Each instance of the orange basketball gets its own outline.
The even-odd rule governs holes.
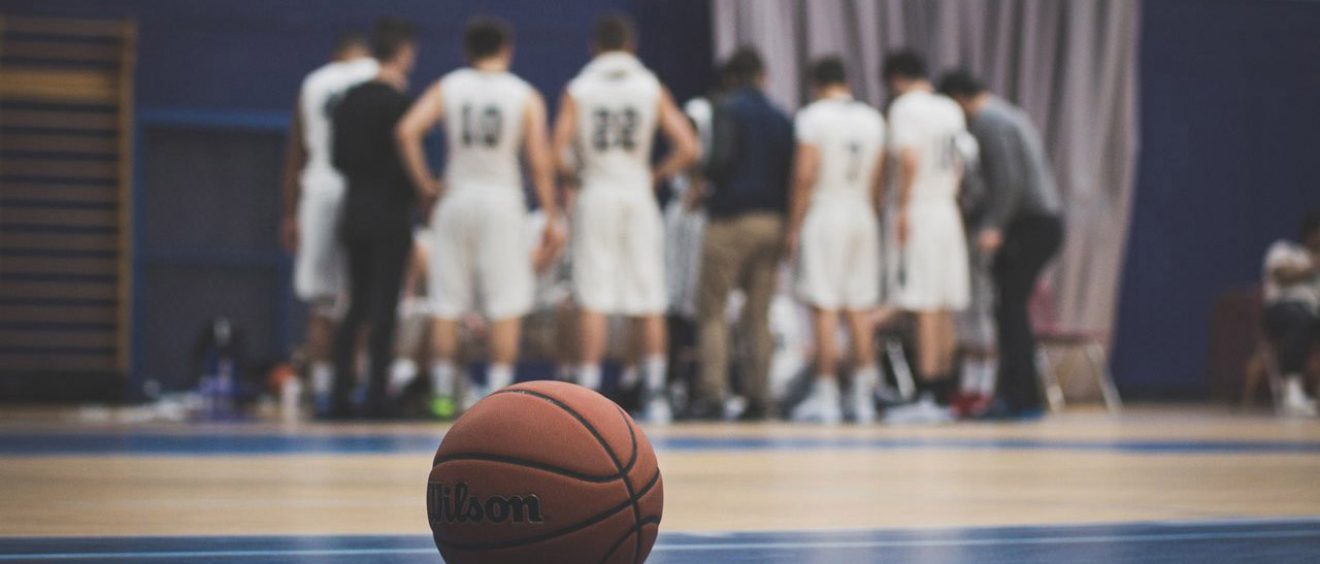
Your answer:
[[[533,382],[512,386],[491,394],[462,416],[445,436],[435,456],[427,487],[428,518],[438,549],[448,564],[559,563],[643,563],[649,554],[658,533],[663,504],[663,486],[655,454],[647,438],[624,411],[608,399],[584,387],[560,382]]]

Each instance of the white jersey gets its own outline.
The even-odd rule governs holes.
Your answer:
[[[631,54],[612,52],[595,57],[568,86],[568,95],[572,97],[577,109],[577,139],[576,146],[582,184],[585,189],[596,187],[620,187],[649,193],[651,182],[650,156],[657,123],[658,110],[662,87],[658,79]]]
[[[528,83],[508,72],[483,71],[464,67],[441,77],[440,86],[444,109],[447,146],[447,164],[445,170],[446,190],[456,191],[475,189],[497,189],[521,193],[522,181],[520,172],[519,155],[523,140],[523,125],[526,103],[535,90]]]
[[[957,104],[947,97],[924,91],[912,91],[895,100],[890,110],[890,141],[895,151],[911,148],[916,151],[919,163],[913,182],[912,202],[952,201],[956,196],[961,172],[959,140],[966,132],[965,118]]]
[[[870,200],[874,177],[885,138],[885,122],[880,112],[866,104],[845,96],[818,100],[799,111],[795,120],[795,133],[799,143],[815,147],[819,153],[819,166],[812,192],[813,202],[825,198],[846,198],[863,202]]]
[[[1292,302],[1304,304],[1315,311],[1320,311],[1320,276],[1314,276],[1310,279],[1297,281],[1287,285],[1280,284],[1273,274],[1276,269],[1283,268],[1306,269],[1312,266],[1312,256],[1306,247],[1287,240],[1281,240],[1276,242],[1268,249],[1263,268],[1264,282],[1263,280],[1264,302],[1269,305],[1284,302]]]
[[[374,77],[378,71],[378,63],[372,58],[361,58],[356,60],[329,63],[310,73],[301,84],[298,110],[302,128],[302,135],[307,157],[306,165],[301,174],[301,182],[304,191],[310,192],[321,191],[342,192],[343,180],[332,165],[332,118],[334,108],[347,90]]]
[[[699,97],[688,101],[684,106],[684,112],[693,123],[696,130],[703,155],[709,154],[711,146],[711,139],[713,132],[713,122],[714,108],[710,100],[704,97]]]

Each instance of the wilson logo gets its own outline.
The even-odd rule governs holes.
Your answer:
[[[539,499],[535,494],[505,496],[496,495],[481,497],[471,492],[467,484],[461,482],[451,487],[444,483],[428,483],[427,498],[428,519],[433,524],[472,523],[543,523]]]

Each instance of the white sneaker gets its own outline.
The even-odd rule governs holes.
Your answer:
[[[904,406],[900,406],[887,410],[884,418],[885,424],[938,424],[952,422],[954,418],[952,413],[949,409],[939,406],[929,394],[923,394],[917,402]]]
[[[747,407],[747,400],[740,396],[730,396],[723,402],[723,419],[726,421],[737,421],[746,411]]]
[[[579,370],[575,379],[577,384],[592,390],[599,391],[602,384],[602,377],[599,370],[592,371],[588,370]]]
[[[1290,417],[1317,417],[1317,407],[1315,401],[1307,397],[1300,378],[1286,378],[1281,411],[1284,415]]]
[[[854,421],[859,424],[873,424],[877,419],[877,411],[875,407],[874,392],[874,386],[869,383],[858,382],[854,382],[853,388],[850,393],[851,409]]]
[[[804,422],[815,422],[830,425],[839,424],[842,420],[841,400],[837,382],[831,378],[829,379],[818,379],[813,383],[813,387],[809,396],[792,410],[791,418],[795,421]]]
[[[881,381],[873,389],[874,396],[885,406],[898,405],[904,403],[904,399],[901,393],[896,389],[885,382]]]
[[[392,398],[396,399],[403,394],[404,390],[419,376],[419,369],[416,363],[410,359],[404,358],[398,358],[393,363],[391,367],[387,388],[387,395]]]
[[[642,414],[642,418],[646,423],[662,425],[672,423],[672,409],[668,400],[663,394],[654,394],[645,404]]]

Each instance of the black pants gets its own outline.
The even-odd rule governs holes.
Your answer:
[[[999,348],[999,395],[1012,410],[1039,409],[1042,405],[1038,381],[1039,377],[1036,364],[1037,344],[1028,312],[1028,304],[1042,270],[1058,251],[1062,243],[1063,231],[1062,223],[1057,217],[1041,216],[1031,216],[1015,219],[1005,228],[1003,245],[994,260],[993,273],[997,294],[996,316]]]
[[[401,229],[385,233],[345,233],[342,238],[347,253],[350,290],[349,308],[336,333],[334,347],[336,374],[334,391],[335,409],[342,412],[348,409],[350,395],[355,381],[356,349],[358,338],[365,324],[369,361],[368,409],[375,412],[383,409],[388,370],[393,357],[398,302],[412,242],[410,233]]]
[[[1305,304],[1294,302],[1279,302],[1266,307],[1264,320],[1267,333],[1275,345],[1280,371],[1284,374],[1300,374],[1304,372],[1307,359],[1313,347],[1320,343],[1320,316]]]

